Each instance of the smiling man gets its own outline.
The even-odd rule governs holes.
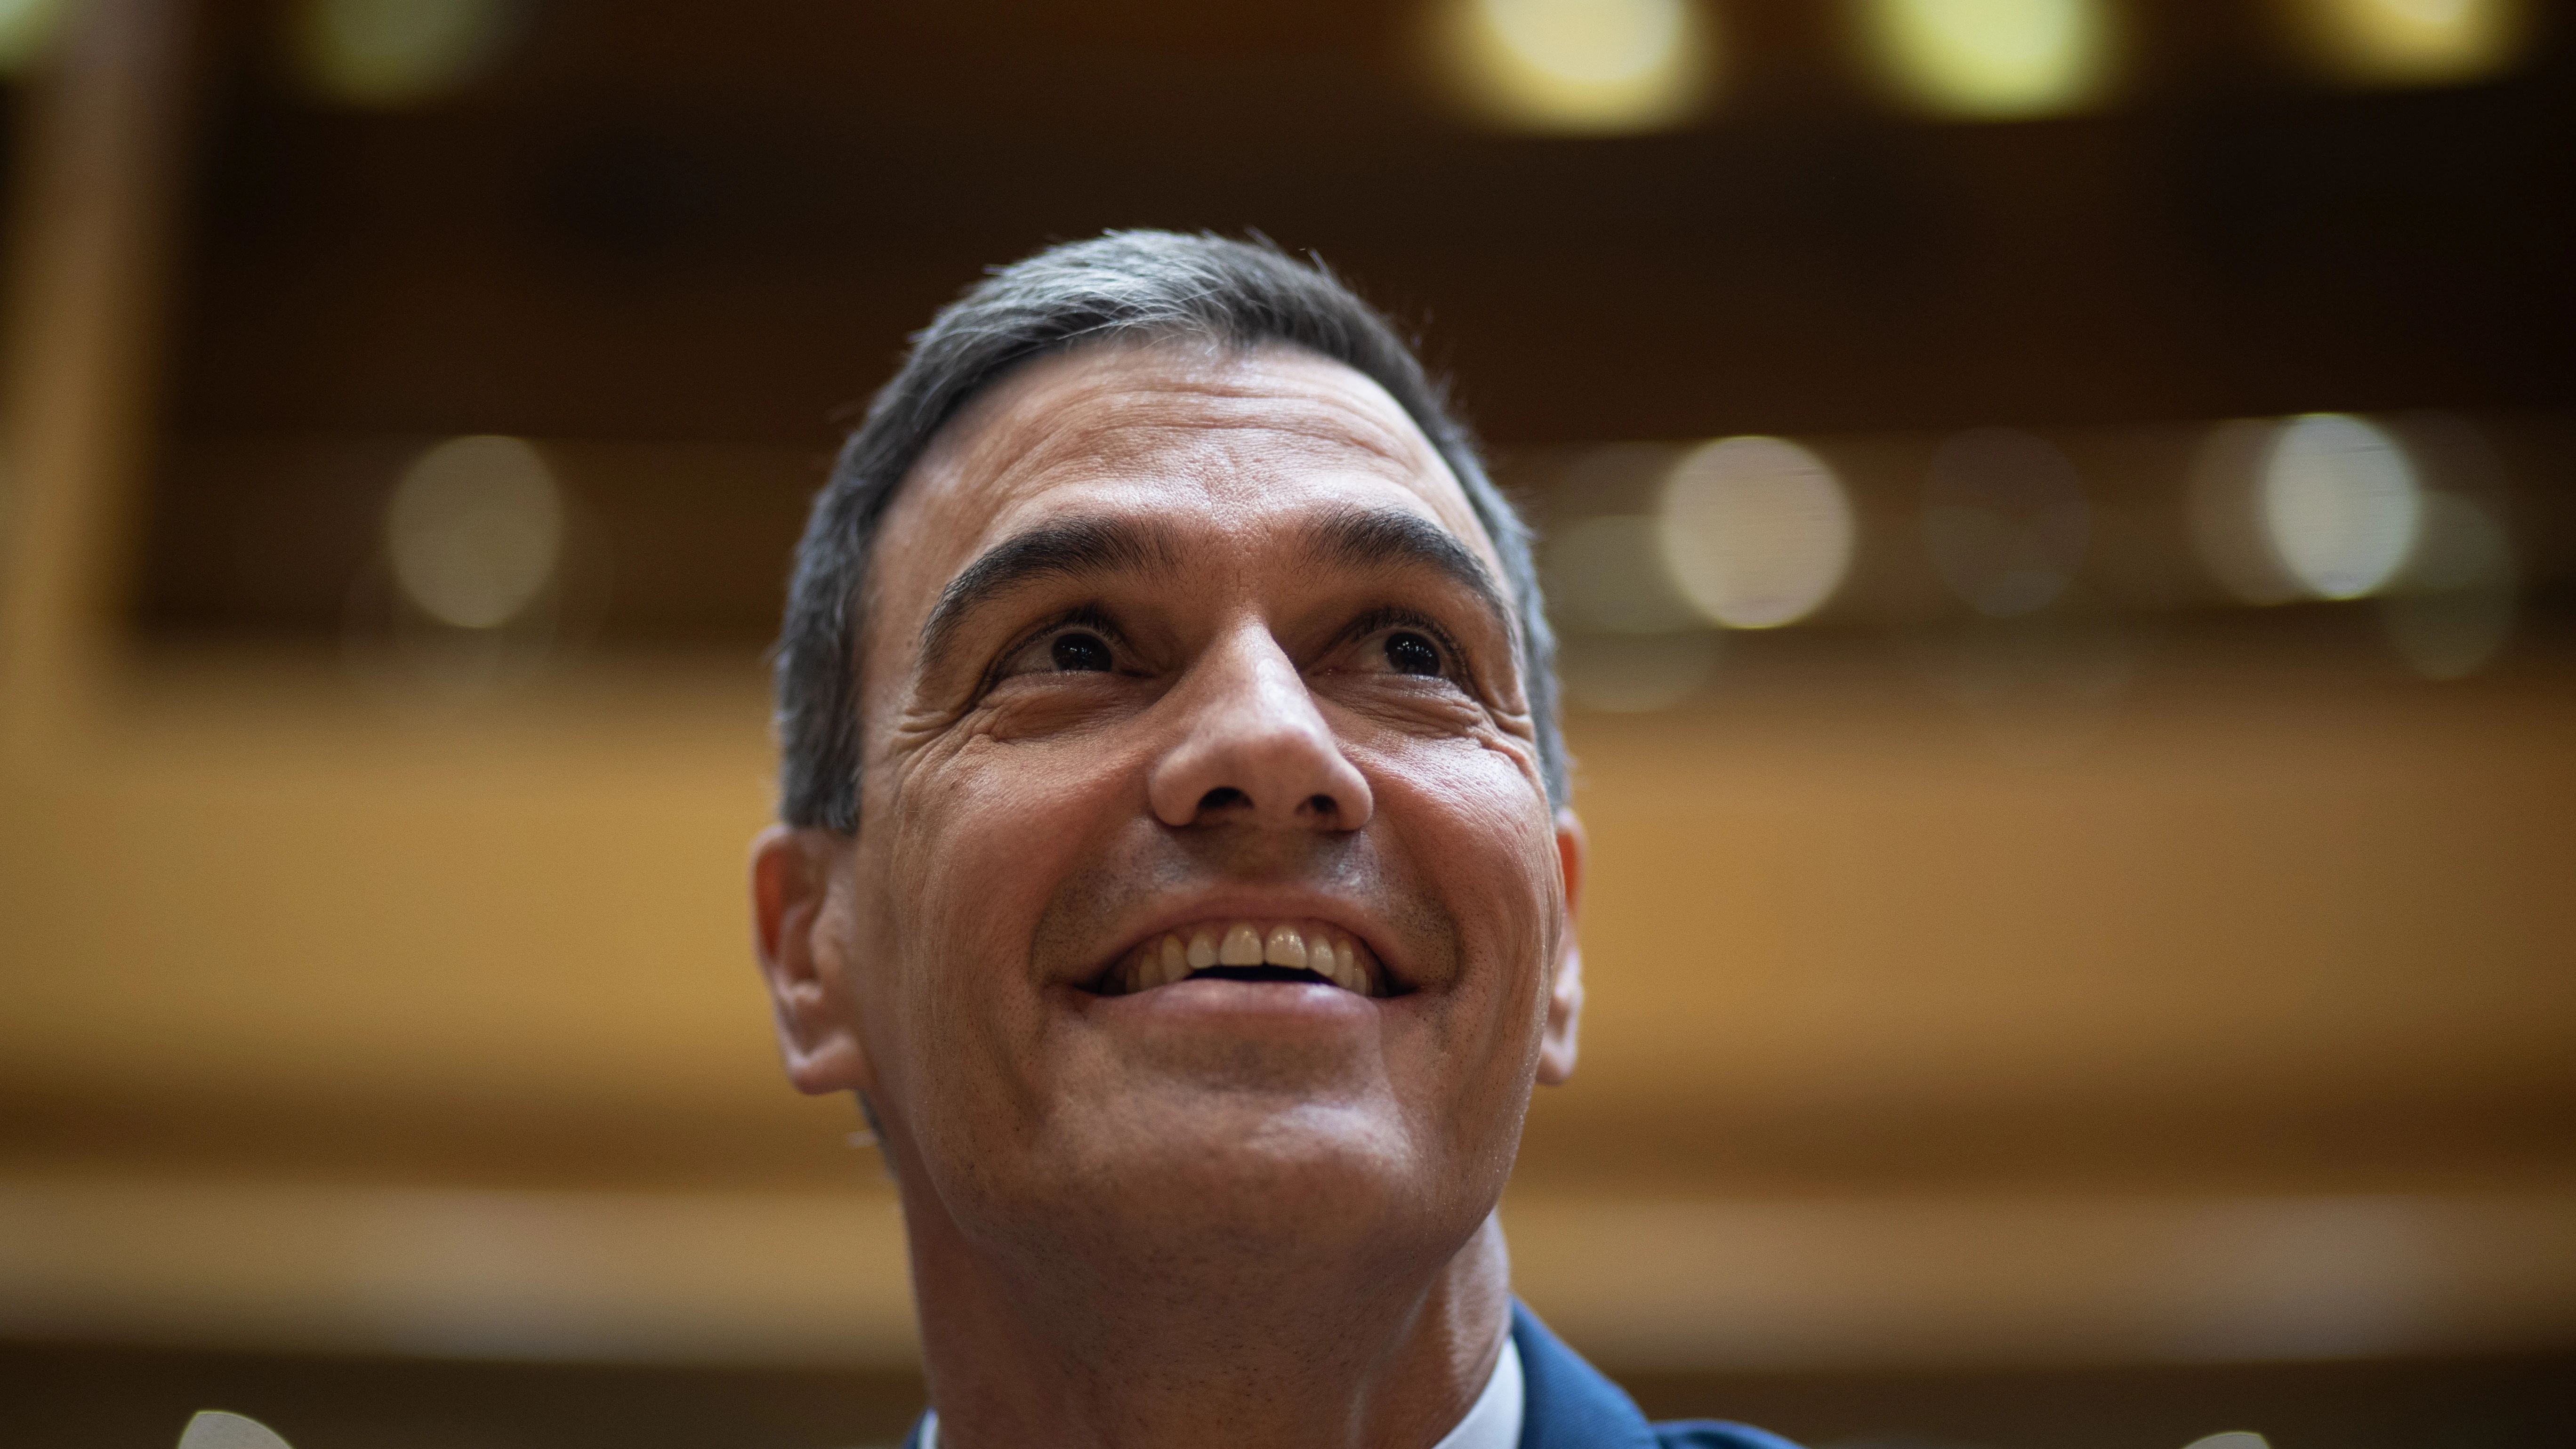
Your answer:
[[[902,1194],[932,1407],[913,1442],[953,1449],[1064,1445],[1495,1449],[1670,1445],[1778,1446],[1759,1432],[1711,1423],[1657,1426],[1514,1303],[1496,1210],[1533,1088],[1571,1073],[1581,987],[1571,919],[1583,860],[1556,729],[1550,647],[1523,530],[1405,344],[1332,277],[1263,246],[1127,232],[1058,248],[995,274],[934,321],[846,447],[801,543],[778,665],[784,820],[754,850],[755,933],[792,1081],[804,1091],[857,1093]]]

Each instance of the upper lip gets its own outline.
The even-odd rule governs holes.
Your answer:
[[[1390,989],[1409,981],[1398,956],[1389,950],[1385,936],[1374,921],[1347,900],[1323,894],[1291,890],[1223,890],[1160,902],[1133,926],[1121,930],[1115,950],[1089,961],[1082,979],[1089,982],[1115,966],[1139,946],[1165,932],[1203,922],[1234,919],[1255,920],[1317,920],[1355,937],[1374,955]]]

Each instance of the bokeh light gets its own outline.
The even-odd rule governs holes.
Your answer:
[[[180,1438],[178,1449],[289,1449],[287,1441],[259,1421],[219,1410],[202,1410],[191,1418]]]
[[[1954,592],[1980,614],[1997,619],[2017,618],[2046,608],[2064,594],[2084,560],[2091,534],[2091,513],[2073,465],[2055,447],[2027,433],[1997,427],[1964,432],[1942,445],[1929,465],[1921,527],[1935,569]]]
[[[2282,424],[2275,419],[2238,419],[2212,427],[2198,449],[2189,480],[2188,512],[2193,542],[2202,565],[2236,602],[2272,606],[2302,597],[2306,591],[2289,573],[2272,547],[2261,514],[2261,480]]]
[[[556,571],[564,529],[564,509],[557,485],[542,455],[524,439],[470,435],[449,440],[427,450],[408,467],[395,489],[385,519],[387,554],[402,590],[425,614],[458,628],[489,629],[514,619],[543,593]]]
[[[2387,433],[2367,421],[2341,414],[2311,414],[2290,421],[2274,439],[2260,482],[2260,514],[2272,552],[2309,594],[2328,599],[2350,599],[2373,593],[2388,582],[2414,546],[2421,509],[2421,488],[2411,459]]]
[[[2405,567],[2379,602],[2390,640],[2409,668],[2430,679],[2456,679],[2477,671],[2494,657],[2510,636],[2515,621],[2517,572],[2507,531],[2488,509],[2458,494],[2436,491],[2423,494],[2418,538]]]
[[[2019,119],[2061,113],[2079,108],[2100,96],[2109,76],[2113,37],[2105,7],[2097,0],[1865,0],[1863,29],[1888,80],[1913,103],[1936,114],[1966,119]]]
[[[1659,519],[1642,515],[1606,515],[1579,520],[1549,542],[1546,552],[1546,584],[1549,599],[1564,626],[1578,631],[1630,634],[1661,633],[1700,627],[1700,620],[1666,575]]]
[[[292,13],[291,50],[307,83],[321,95],[350,105],[396,108],[451,92],[477,76],[495,59],[509,37],[520,7],[512,0],[300,0]]]
[[[2523,0],[2289,0],[2289,17],[2313,59],[2330,75],[2349,82],[2370,85],[2442,85],[2476,80],[2505,70],[2519,57],[2531,27]]]
[[[49,54],[62,28],[62,22],[71,0],[0,0],[0,75],[20,75],[32,70]]]
[[[1773,437],[1738,437],[1707,444],[1682,458],[1663,487],[1661,543],[1663,564],[1690,603],[1713,622],[1741,630],[1790,624],[1819,608],[1841,584],[1852,558],[1855,521],[1841,481],[1823,460],[1799,445]]]
[[[1699,0],[1454,0],[1440,14],[1439,47],[1466,101],[1487,120],[1517,129],[1576,134],[1618,134],[1668,127],[1687,119],[1701,107],[1711,86],[1716,41],[1713,20]]]

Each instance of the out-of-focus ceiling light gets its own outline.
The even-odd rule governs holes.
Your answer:
[[[393,571],[405,594],[426,614],[460,628],[487,629],[506,623],[533,603],[555,574],[564,525],[562,500],[546,460],[525,440],[495,435],[453,438],[426,451],[410,465],[396,487],[386,514],[386,544]]]
[[[2335,78],[2366,85],[2441,85],[2475,80],[2508,68],[2519,56],[2530,31],[2527,6],[2520,0],[2285,0],[2288,17],[2314,60]]]
[[[1957,435],[1939,448],[1928,471],[1922,527],[1927,548],[1939,576],[1971,607],[1990,618],[2017,618],[2044,610],[2066,592],[2084,561],[2091,536],[2091,513],[2073,466],[2056,448],[2028,433],[1986,427]]]
[[[420,102],[455,90],[479,75],[498,55],[514,26],[519,8],[515,0],[299,0],[291,15],[290,49],[305,80],[318,94],[347,104],[370,107],[395,107]]]
[[[1964,119],[2021,119],[2068,112],[2097,99],[2109,79],[2113,35],[2102,0],[1863,0],[1863,28],[1888,80],[1912,103],[1936,114]]]
[[[62,19],[69,7],[69,0],[0,0],[0,75],[20,75],[32,70],[49,54],[61,30]]]
[[[284,1439],[256,1420],[222,1411],[198,1411],[188,1423],[179,1441],[178,1449],[289,1449]]]
[[[2411,460],[2392,438],[2371,423],[2339,413],[2298,417],[2279,430],[2259,484],[2260,511],[2268,543],[2289,574],[2317,598],[2351,599],[2375,592],[2390,580],[2415,546],[2422,510],[2422,491]]]
[[[1665,566],[1690,602],[1713,622],[1736,629],[1766,628],[1792,623],[1820,607],[1840,585],[1850,562],[1855,534],[1853,514],[1841,482],[1821,458],[1794,443],[1771,437],[1735,437],[1694,449],[1676,465],[1663,488],[1661,537]]]
[[[1518,130],[1574,134],[1616,134],[1655,130],[1684,122],[1701,108],[1711,87],[1716,36],[1704,0],[1445,0],[1435,31],[1440,55],[1465,101],[1485,120]]]

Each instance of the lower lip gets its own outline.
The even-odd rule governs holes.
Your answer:
[[[1199,1024],[1219,1028],[1229,1025],[1359,1023],[1375,1019],[1377,1000],[1345,989],[1313,983],[1251,982],[1209,977],[1178,982],[1126,995],[1090,998],[1091,1008],[1117,1019],[1166,1022],[1180,1026]]]

